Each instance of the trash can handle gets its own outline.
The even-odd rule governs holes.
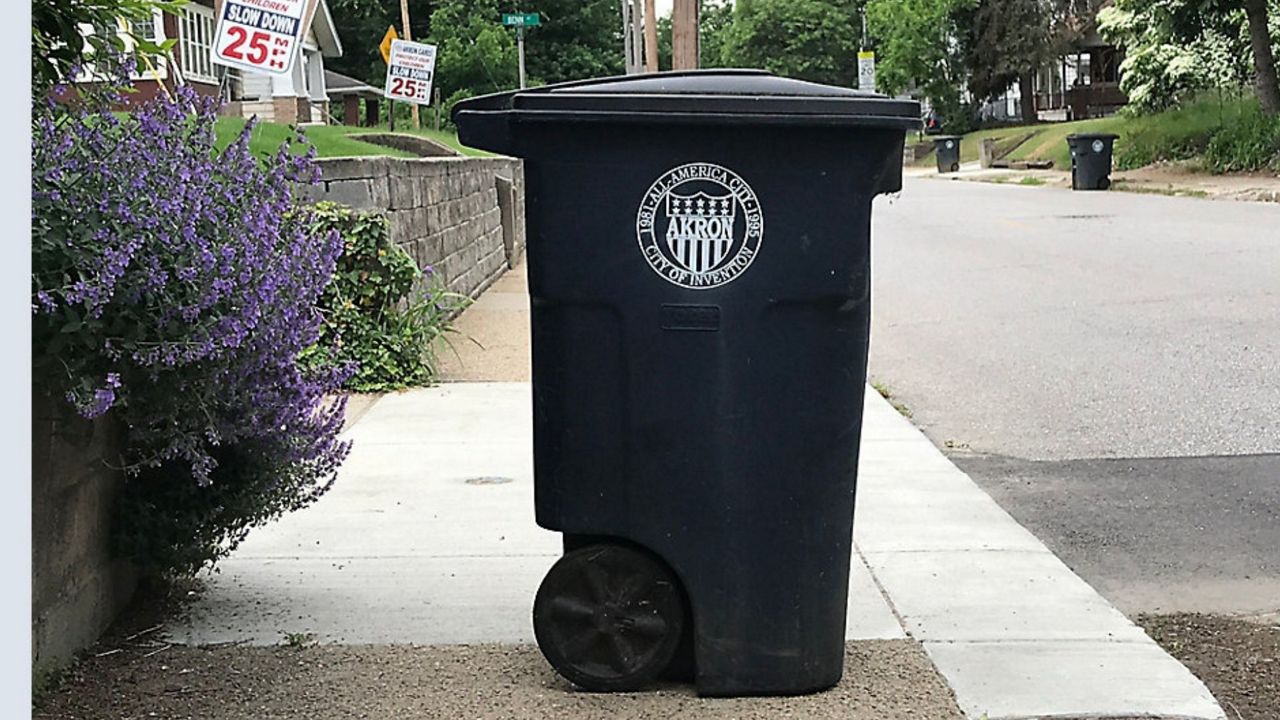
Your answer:
[[[513,139],[511,131],[511,114],[506,110],[488,111],[466,109],[455,112],[453,118],[458,129],[458,139],[462,145],[473,147],[500,154],[511,155],[513,150]],[[466,122],[457,122],[462,117]]]
[[[872,186],[872,197],[880,194],[897,192],[901,191],[903,182],[903,160],[900,153],[896,155],[891,154],[876,174]]]

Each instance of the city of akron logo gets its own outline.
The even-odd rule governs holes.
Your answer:
[[[710,289],[729,283],[744,273],[758,254],[764,231],[764,224],[760,204],[753,190],[740,176],[721,166],[708,163],[691,163],[676,167],[658,178],[643,197],[637,216],[637,237],[643,255],[655,272],[671,283],[689,289]]]

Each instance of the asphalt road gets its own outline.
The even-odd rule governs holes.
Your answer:
[[[874,286],[870,376],[910,409],[916,423],[1006,508],[1126,612],[1189,610],[1254,613],[1280,610],[1280,206],[1120,193],[1078,193],[1046,188],[910,179],[901,195],[877,199],[873,222]]]

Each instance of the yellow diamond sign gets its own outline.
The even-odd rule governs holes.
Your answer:
[[[379,46],[380,51],[385,63],[389,64],[391,45],[393,41],[399,38],[394,25],[388,27],[388,29]]]

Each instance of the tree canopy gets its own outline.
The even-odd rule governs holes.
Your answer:
[[[518,84],[517,51],[513,33],[498,22],[500,15],[498,0],[442,0],[431,16],[430,41],[437,45],[436,83],[449,105],[460,99],[474,95],[501,91],[513,88]]]
[[[526,2],[524,6],[534,5],[541,16],[542,25],[526,30],[526,64],[528,76],[540,83],[554,83],[623,73],[624,65],[620,4],[613,0],[539,0],[534,4]]]
[[[966,10],[972,10],[978,0],[868,0],[866,11],[869,32],[876,42],[877,66],[877,84],[884,92],[899,93],[915,87],[931,100],[946,124],[956,124],[964,114],[961,92],[965,79],[965,57],[960,39],[964,34],[958,21]]]
[[[399,3],[385,0],[327,0],[344,50],[343,57],[326,59],[326,65],[334,70],[380,87],[385,77],[385,67],[378,46],[388,27],[394,25],[399,33],[403,32]],[[434,0],[409,0],[412,38],[421,39],[428,35],[431,14],[439,3]]]
[[[1122,65],[1122,86],[1135,106],[1146,111],[1167,108],[1206,88],[1238,86],[1255,80],[1263,107],[1272,113],[1280,112],[1280,91],[1277,87],[1273,48],[1280,39],[1280,0],[1248,0],[1243,3],[1226,0],[1118,0],[1099,13],[1099,30],[1107,39],[1123,46],[1127,55]]]
[[[968,77],[968,86],[974,98],[983,100],[997,97],[1014,83],[1021,83],[1025,94],[1030,95],[1035,71],[1061,50],[1053,42],[1053,30],[1048,18],[1045,3],[1040,0],[984,0],[978,4],[959,8],[957,22],[963,33],[961,40]],[[1034,103],[1023,102],[1024,119],[1035,122]]]
[[[890,94],[909,91],[927,98],[945,118],[967,125],[966,89],[974,100],[992,99],[1017,82],[1029,96],[1036,72],[1069,50],[1070,41],[1091,27],[1100,0],[703,0],[701,15],[701,61],[703,67],[757,67],[790,77],[855,87],[864,11],[869,39],[877,54],[878,86]],[[1160,109],[1204,88],[1256,82],[1265,109],[1280,104],[1280,88],[1276,88],[1274,47],[1280,36],[1280,0],[1112,0],[1098,17],[1103,36],[1126,49],[1122,72],[1124,88],[1139,109]],[[621,14],[617,0],[409,0],[414,38],[426,38],[440,47],[436,80],[447,98],[514,88],[517,82],[514,30],[500,26],[500,13],[536,9],[543,22],[526,30],[526,67],[530,84],[553,83],[621,73],[624,65]],[[332,67],[378,85],[385,70],[375,45],[390,24],[399,25],[399,8],[385,0],[329,0],[348,55],[330,62]],[[670,16],[658,19],[660,69],[671,68]],[[70,0],[74,2],[130,4],[142,0]],[[1025,102],[1025,119],[1034,120],[1034,104]]]
[[[455,100],[468,96],[512,89],[519,83],[515,31],[500,24],[503,12],[530,11],[533,3],[510,0],[409,0],[412,38],[438,45],[436,81],[443,97]],[[621,73],[623,66],[620,10],[615,0],[539,0],[535,7],[542,20],[539,26],[526,28],[526,73],[529,84],[553,83]],[[385,76],[385,66],[377,46],[389,25],[401,29],[399,4],[382,0],[328,0],[346,50],[344,57],[327,61],[332,68],[378,86]]]
[[[835,85],[854,86],[857,79],[857,53],[861,36],[860,15],[856,3],[828,0],[736,0],[731,23],[727,30],[720,53],[722,63],[732,66],[762,68],[781,75]]]

